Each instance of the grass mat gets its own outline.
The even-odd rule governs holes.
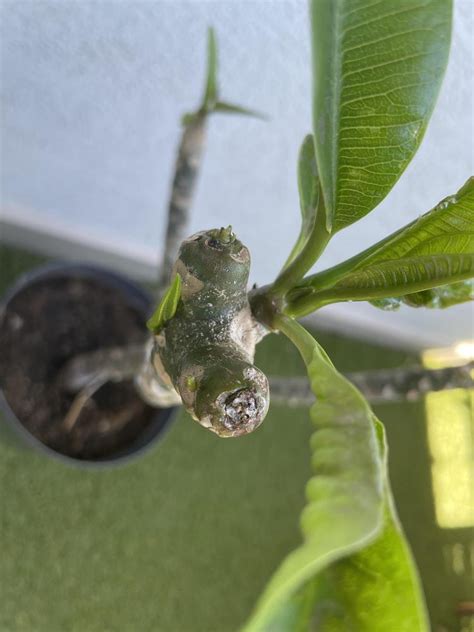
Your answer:
[[[181,412],[163,441],[142,459],[121,467],[100,471],[79,470],[0,442],[0,632],[233,632],[245,620],[269,576],[287,552],[299,542],[298,516],[304,502],[304,486],[309,474],[308,440],[311,430],[307,411],[273,406],[262,428],[252,435],[235,440],[222,440],[204,430]],[[388,424],[395,492],[408,532],[430,576],[440,572],[428,550],[424,551],[427,518],[432,521],[429,471],[423,426],[423,406],[389,405],[377,412]],[[337,336],[317,334],[340,370],[395,366],[408,360],[405,354]],[[271,374],[290,375],[304,374],[297,352],[280,336],[270,336],[260,345],[256,364]],[[21,272],[43,259],[3,247],[0,251],[0,293]]]

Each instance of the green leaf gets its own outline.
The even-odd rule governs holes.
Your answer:
[[[425,609],[417,574],[395,512],[387,479],[386,449],[384,430],[359,392],[336,371],[325,353],[313,338],[296,322],[281,316],[278,323],[281,329],[298,347],[303,357],[317,402],[311,409],[311,416],[316,429],[311,441],[314,475],[307,485],[308,503],[303,512],[302,523],[305,542],[285,559],[268,584],[244,632],[307,632],[314,629],[320,632],[352,631],[377,632],[423,632],[428,629]]]
[[[394,298],[376,299],[369,301],[373,306],[384,311],[396,311],[400,308],[402,301],[402,297],[397,297],[399,298]]]
[[[466,302],[474,300],[474,283],[472,279],[452,284],[448,284],[428,290],[421,291],[396,298],[374,300],[370,302],[376,307],[386,310],[391,311],[399,308],[402,303],[414,308],[423,307],[433,309],[438,308],[442,309]]]
[[[275,626],[275,616],[282,617],[282,606],[289,621],[293,616],[284,605],[305,583],[330,564],[364,547],[376,537],[382,527],[383,497],[383,466],[372,422],[372,414],[368,405],[355,388],[336,371],[325,353],[308,332],[293,320],[281,317],[277,325],[298,347],[306,364],[312,389],[318,400],[310,411],[315,430],[311,440],[313,476],[307,484],[307,504],[301,516],[301,526],[304,538],[303,544],[287,556],[269,582],[252,617],[245,627],[244,631],[291,629]],[[293,614],[299,611],[298,599],[292,606]]]
[[[418,574],[395,512],[390,491],[387,484],[383,531],[374,542],[357,552],[334,563],[308,582],[278,608],[269,626],[265,628],[267,632],[307,632],[312,629],[321,632],[345,632],[349,631],[378,632],[429,632],[428,619]]]
[[[316,606],[313,612],[313,621],[317,621],[316,629],[320,632],[359,630],[366,632],[408,632],[427,631],[429,627],[425,605],[418,575],[410,552],[397,517],[388,482],[386,480],[385,493],[384,529],[374,542],[350,556],[339,561],[324,571],[319,580],[320,593],[316,598]],[[381,423],[374,416],[374,421],[383,453],[387,454],[384,429]]]
[[[408,305],[414,307],[441,308],[441,309],[466,302],[474,300],[474,283],[472,279],[442,286],[428,290],[407,295],[402,298],[403,302]]]
[[[378,300],[377,306],[393,308],[396,304],[395,297],[402,297],[405,303],[421,302],[429,306],[446,306],[467,300],[468,284],[457,285],[471,278],[474,273],[474,178],[471,177],[457,194],[446,198],[433,209],[410,224],[354,257],[330,269],[309,277],[296,287],[290,295],[288,313],[298,316],[309,312],[322,305],[343,300]],[[426,290],[433,290],[432,294],[418,294]],[[450,285],[444,291],[438,286]],[[380,304],[380,299],[390,299],[385,301]],[[411,300],[405,295],[413,295]]]
[[[307,632],[312,629],[321,632],[381,632],[428,632],[429,627],[426,609],[417,572],[409,549],[394,511],[390,493],[387,488],[383,530],[380,535],[372,544],[328,567],[294,594],[288,601],[281,605],[266,632]]]
[[[265,116],[254,110],[223,101],[219,100],[219,90],[217,78],[218,68],[218,53],[216,36],[213,27],[208,27],[207,52],[207,66],[206,81],[204,93],[200,107],[195,111],[183,115],[181,121],[184,126],[192,125],[194,121],[199,120],[206,116],[216,112],[222,113],[237,114],[255,117],[265,120]]]
[[[249,109],[235,104],[219,101],[214,104],[213,111],[217,113],[232,114],[238,114],[251,117],[258,118],[262,120],[267,120],[267,117],[263,114],[255,110]]]
[[[317,160],[328,217],[328,230],[333,233],[358,220],[377,206],[392,188],[414,155],[422,139],[436,99],[447,62],[450,41],[452,2],[447,0],[311,0],[311,11],[314,85],[313,102],[313,120]]]
[[[407,294],[437,286],[448,282],[470,278],[474,273],[474,254],[438,254],[433,255],[406,257],[399,260],[378,263],[347,276],[329,290],[321,292],[320,296],[324,302],[332,302],[340,300],[365,300],[373,298],[382,298]]]
[[[176,312],[181,295],[181,288],[182,282],[181,277],[177,272],[171,284],[165,293],[155,312],[147,322],[147,326],[150,331],[156,334],[162,329],[167,322],[173,318]]]
[[[210,26],[208,29],[207,56],[207,73],[205,90],[203,100],[203,109],[207,111],[211,111],[213,110],[218,98],[218,91],[217,76],[218,68],[217,45],[214,29]]]

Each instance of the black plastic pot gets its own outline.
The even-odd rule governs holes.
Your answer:
[[[5,392],[5,386],[2,382],[0,386],[0,409],[2,413],[0,420],[0,434],[3,439],[14,442],[19,447],[32,449],[71,465],[83,467],[101,467],[122,464],[136,458],[157,444],[174,419],[177,408],[155,409],[149,407],[150,421],[128,445],[122,447],[112,454],[96,458],[76,458],[60,452],[48,446],[31,433],[14,412]],[[153,308],[152,298],[144,289],[131,281],[109,270],[87,265],[64,263],[53,263],[33,270],[22,276],[7,292],[0,303],[0,336],[5,322],[9,306],[27,290],[38,284],[53,284],[61,280],[89,281],[104,287],[104,293],[110,290],[119,295],[119,299],[128,309],[137,314],[137,319],[144,325]],[[53,318],[52,329],[56,326]]]

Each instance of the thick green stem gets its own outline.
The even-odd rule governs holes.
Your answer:
[[[156,372],[165,384],[167,379],[180,395],[184,405],[195,420],[221,437],[233,437],[249,433],[259,426],[266,414],[269,402],[268,379],[253,364],[255,345],[264,333],[252,315],[247,294],[250,259],[248,250],[228,228],[198,233],[182,243],[174,270],[181,278],[181,293],[175,313],[157,332],[152,360]]]
[[[253,290],[248,294],[248,298],[254,319],[269,330],[275,330],[276,328],[274,321],[276,315],[282,312],[284,303],[283,299],[277,296],[272,293],[273,285],[267,285]]]

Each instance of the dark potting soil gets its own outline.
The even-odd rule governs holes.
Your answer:
[[[37,281],[24,289],[11,300],[0,324],[0,385],[11,408],[23,425],[40,441],[60,453],[83,460],[98,460],[109,458],[130,446],[156,417],[157,410],[148,406],[140,399],[131,382],[107,383],[88,401],[70,431],[65,427],[64,420],[75,396],[59,386],[58,373],[67,361],[79,353],[143,340],[146,329],[142,316],[138,310],[126,304],[120,291],[88,278],[55,277],[51,279]]]

